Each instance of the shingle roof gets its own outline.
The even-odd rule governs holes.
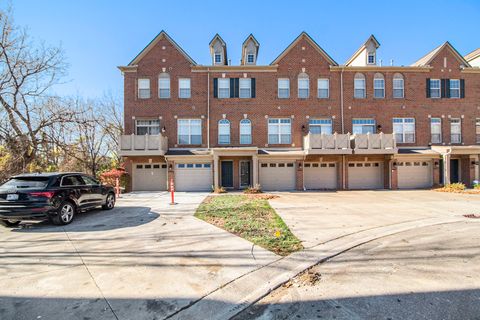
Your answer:
[[[480,48],[477,49],[464,56],[465,60],[467,60],[469,62],[474,59],[480,56]]]
[[[442,49],[446,47],[450,48],[450,49],[456,57],[466,65],[464,66],[470,67],[469,63],[465,60],[463,56],[461,56],[455,48],[447,41],[430,52],[412,64],[411,66],[428,66],[429,64],[434,58]]]

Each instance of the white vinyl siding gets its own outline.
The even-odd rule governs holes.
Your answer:
[[[415,118],[393,118],[393,130],[395,137],[397,143],[415,143]]]
[[[138,98],[141,99],[146,99],[150,98],[150,79],[138,79]]]
[[[441,118],[432,118],[430,119],[431,127],[431,143],[436,144],[441,143],[442,141],[442,135]]]
[[[220,78],[222,79],[218,79],[218,98],[229,98],[230,96],[230,79]]]
[[[230,144],[230,122],[228,121],[229,120],[223,119],[218,122],[218,143],[221,144]]]
[[[268,119],[268,144],[291,144],[291,119],[286,118],[284,119]]]
[[[283,79],[278,79],[278,98],[284,99],[290,97],[290,83],[289,79],[281,78]]]
[[[329,98],[329,79],[319,79],[317,80],[318,92],[318,98]]]
[[[179,81],[179,98],[190,98],[191,96],[191,80],[188,78],[180,78]]]
[[[321,133],[328,134],[332,134],[332,120],[330,119],[310,119],[309,122],[309,129],[310,133],[315,134],[323,134]]]
[[[376,132],[375,120],[373,119],[353,119],[352,122],[352,130],[353,134],[363,134],[372,133],[372,134]]]
[[[201,119],[177,119],[178,137],[178,144],[183,145],[200,145],[202,142],[202,136]]]
[[[441,83],[440,79],[430,79],[430,97],[433,98],[441,98]]]
[[[461,123],[461,119],[450,119],[450,142],[453,144],[457,144],[462,142]]]
[[[136,134],[139,135],[147,135],[145,134],[152,135],[156,135],[160,134],[160,120],[137,120],[135,121],[136,129]]]
[[[248,119],[244,119],[240,121],[240,144],[251,144],[252,142],[252,134],[251,121]]]
[[[242,98],[251,98],[251,79],[249,78],[240,78],[239,81],[239,97]]]

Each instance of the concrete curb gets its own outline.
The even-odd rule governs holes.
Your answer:
[[[355,247],[380,238],[418,228],[464,221],[464,217],[456,216],[442,218],[432,218],[406,222],[362,231],[318,245],[309,248],[303,251],[292,254],[247,274],[224,286],[193,303],[187,308],[172,315],[168,319],[198,319],[200,314],[202,319],[229,319],[239,313],[303,271],[319,263],[327,260]]]

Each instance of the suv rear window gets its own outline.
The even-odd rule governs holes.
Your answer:
[[[25,189],[42,189],[46,187],[48,185],[49,179],[48,177],[16,177],[18,178],[13,178],[9,180],[1,186],[0,187],[1,188],[6,189],[10,188]]]

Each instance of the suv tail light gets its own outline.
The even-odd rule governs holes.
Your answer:
[[[54,192],[50,191],[45,191],[47,192],[33,192],[29,193],[30,196],[35,197],[45,197],[50,199],[51,198],[54,196]]]

